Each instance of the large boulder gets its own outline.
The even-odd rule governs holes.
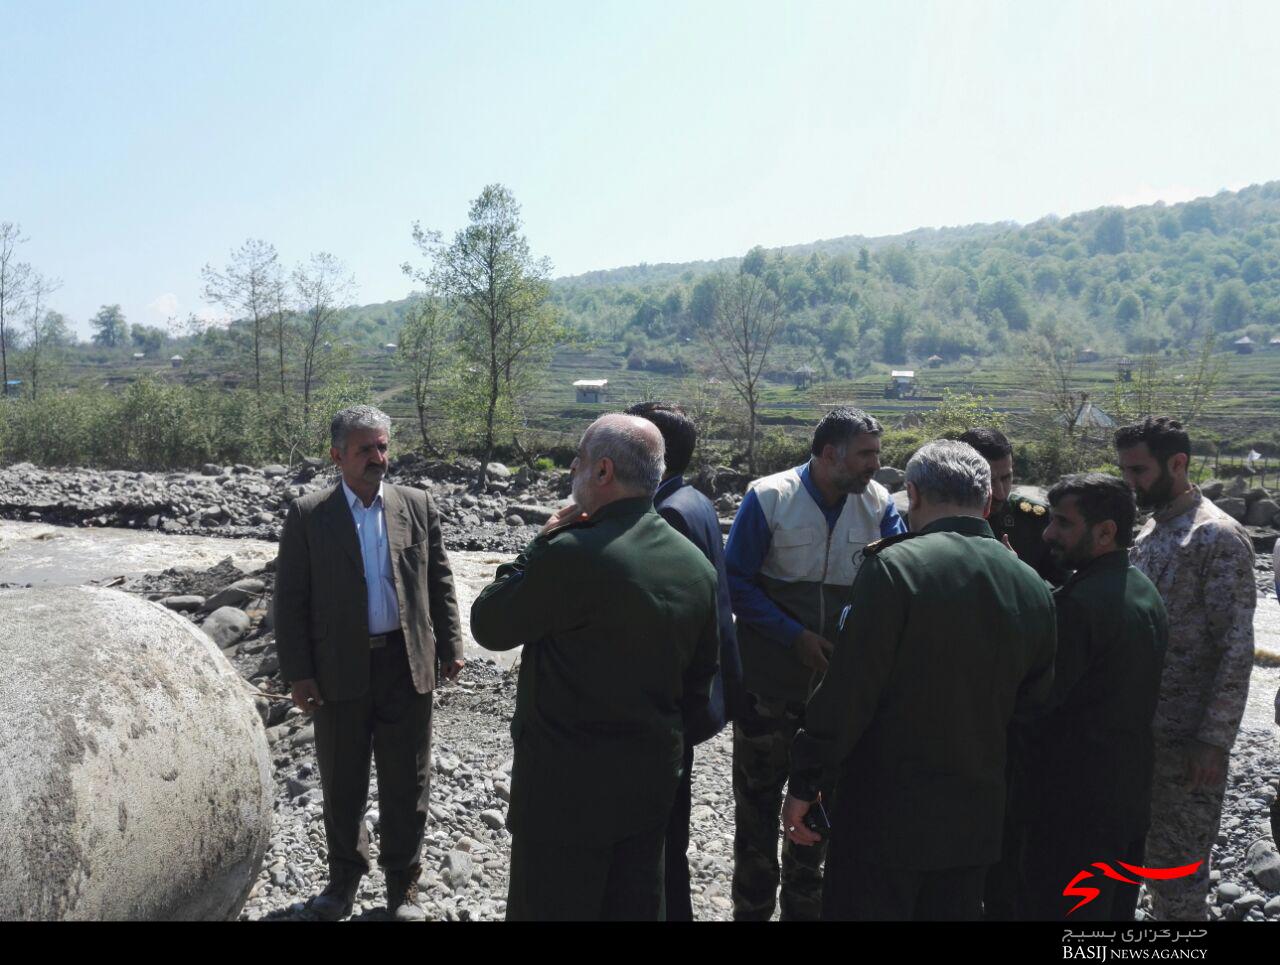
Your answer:
[[[0,920],[227,920],[236,918],[255,882],[269,840],[273,789],[266,733],[247,687],[210,639],[180,616],[160,606],[117,591],[91,587],[59,587],[0,591],[0,660],[6,668],[0,690],[0,758],[3,762],[4,794],[0,796]]]
[[[1241,497],[1225,496],[1216,501],[1217,507],[1232,518],[1239,522],[1244,522],[1246,515],[1246,505],[1245,500]]]
[[[905,481],[905,471],[891,466],[883,466],[875,472],[874,479],[892,493],[901,489]]]
[[[1258,500],[1249,504],[1245,520],[1248,525],[1261,526],[1270,526],[1277,513],[1280,513],[1280,505],[1275,500],[1267,498]]]
[[[225,606],[214,611],[207,617],[202,625],[202,629],[219,648],[227,649],[243,638],[250,628],[251,622],[247,614],[235,607]]]
[[[1200,486],[1201,493],[1205,498],[1216,502],[1223,495],[1226,485],[1222,480],[1210,480]]]

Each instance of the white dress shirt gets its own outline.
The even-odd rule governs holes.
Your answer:
[[[352,513],[362,556],[367,595],[368,630],[371,635],[376,636],[400,629],[399,609],[392,575],[389,542],[386,529],[383,492],[381,483],[373,502],[366,508],[359,497],[349,488],[344,479],[342,486]]]

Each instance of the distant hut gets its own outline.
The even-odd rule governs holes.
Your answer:
[[[1255,348],[1255,344],[1249,336],[1245,335],[1238,339],[1233,344],[1238,354],[1252,354]]]
[[[935,354],[927,358],[926,363],[930,368],[937,368],[944,364],[944,359],[939,355]]]
[[[807,364],[796,369],[793,373],[793,377],[796,389],[807,389],[812,383],[814,375],[814,369]]]
[[[1132,361],[1129,357],[1125,356],[1118,361],[1117,368],[1117,377],[1119,381],[1126,382],[1131,382],[1133,365]]]
[[[396,352],[398,347],[396,343],[385,343],[382,347],[384,352],[389,355],[394,355]]]
[[[172,368],[177,369],[182,367],[184,360],[180,354],[176,354],[171,357],[170,362]]]
[[[1087,395],[1085,395],[1075,413],[1069,420],[1064,416],[1058,417],[1059,424],[1069,423],[1072,429],[1086,431],[1090,429],[1111,429],[1116,427],[1115,420],[1107,413],[1089,400]]]
[[[1099,361],[1099,354],[1093,347],[1085,347],[1078,352],[1077,359],[1077,363],[1087,363]]]
[[[136,352],[132,354],[133,361],[139,361],[144,360],[146,356],[144,352]]]
[[[1280,349],[1280,336],[1275,336],[1270,339],[1268,344],[1270,349],[1273,350]]]
[[[576,392],[576,399],[577,403],[598,404],[607,402],[607,379],[598,380],[577,380],[572,384]]]

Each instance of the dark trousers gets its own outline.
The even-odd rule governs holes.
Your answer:
[[[844,858],[834,842],[828,856],[824,880],[822,918],[826,921],[971,921],[980,919],[983,888],[986,868],[981,866],[926,871],[890,868]]]
[[[659,921],[664,919],[664,887],[663,858],[665,827],[624,839],[612,845],[586,846],[561,837],[550,838],[524,833],[515,834],[511,840],[510,879],[506,917],[508,921]]]
[[[687,856],[691,807],[691,773],[694,755],[693,745],[686,745],[683,763],[683,774],[677,791],[665,837],[665,893],[667,921],[693,921],[690,887],[690,876]]]
[[[1140,887],[1108,877],[1094,862],[1104,862],[1119,874],[1137,883],[1143,879],[1128,872],[1117,863],[1121,861],[1136,866],[1143,865],[1145,834],[1126,838],[1121,834],[1073,833],[1060,827],[1044,826],[1027,832],[1021,856],[1021,886],[1019,896],[1019,917],[1024,920],[1079,921],[1133,921]],[[1086,894],[1064,895],[1064,891],[1081,871],[1091,872],[1075,886],[1081,891],[1097,889],[1098,895],[1080,905]]]
[[[384,647],[371,650],[370,689],[360,698],[347,701],[326,701],[314,714],[315,741],[323,794],[323,810],[331,878],[365,874],[370,868],[367,831],[363,818],[367,803],[371,757],[376,760],[380,810],[379,863],[389,873],[404,872],[419,865],[428,808],[432,696],[415,691],[401,635],[397,634]]]

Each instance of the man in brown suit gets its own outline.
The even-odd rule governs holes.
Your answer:
[[[371,753],[376,758],[381,817],[379,861],[387,878],[388,910],[401,921],[423,918],[416,898],[420,856],[428,808],[432,694],[438,674],[452,680],[463,667],[461,632],[450,565],[442,543],[439,515],[425,492],[382,483],[387,467],[390,419],[371,406],[357,406],[337,412],[331,424],[331,457],[343,476],[337,487],[296,499],[288,511],[279,549],[275,595],[276,638],[282,673],[291,683],[294,704],[314,717],[317,757],[321,776],[330,882],[308,905],[317,918],[336,920],[350,914],[360,879],[370,868],[365,822]]]

